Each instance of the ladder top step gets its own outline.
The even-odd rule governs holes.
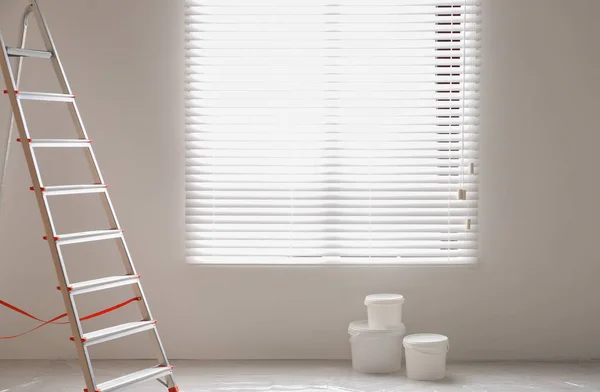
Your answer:
[[[137,274],[135,275],[129,275],[108,277],[102,278],[81,282],[70,284],[68,287],[69,292],[74,295],[118,287],[137,283],[141,275]],[[56,288],[60,290],[60,285]]]
[[[46,101],[69,102],[73,102],[76,96],[73,94],[59,94],[55,93],[35,92],[27,92],[16,90],[15,92],[18,99],[23,100],[33,100]],[[4,94],[8,94],[8,90],[4,90]]]
[[[52,57],[52,53],[47,51],[37,50],[32,49],[16,48],[6,47],[8,56],[11,57],[24,57],[41,58],[48,59]]]
[[[27,139],[31,147],[89,147],[92,141],[91,139]],[[17,138],[17,142],[21,142],[21,138]]]
[[[123,229],[109,229],[107,230],[98,230],[74,233],[56,235],[54,238],[55,242],[59,245],[87,242],[91,242],[95,241],[115,238],[119,238],[123,236]],[[47,240],[46,236],[42,237]]]
[[[147,369],[146,369],[117,378],[97,385],[97,392],[110,392],[119,390],[125,387],[131,386],[145,381],[154,380],[173,374],[172,373],[173,366],[159,366]],[[84,392],[88,391],[86,388]]]
[[[107,188],[107,184],[86,184],[82,185],[74,185],[52,186],[42,187],[41,189],[44,194],[49,196],[54,195],[60,195],[83,194],[100,193],[105,191]],[[30,187],[31,190],[34,190],[34,187]]]
[[[155,320],[151,320],[147,321],[132,322],[119,325],[84,334],[81,339],[85,345],[92,345],[116,339],[130,335],[146,331],[155,328],[156,322]],[[75,340],[72,336],[70,340],[74,341]]]

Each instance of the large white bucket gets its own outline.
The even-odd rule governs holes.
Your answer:
[[[403,351],[402,340],[405,334],[405,329],[404,325],[390,330],[376,330],[370,329],[366,320],[352,322],[349,326],[348,331],[350,335],[350,339],[352,358],[352,364],[354,369],[360,372],[367,373],[391,373],[399,371],[402,365],[402,355]]]
[[[429,381],[438,380],[444,378],[446,369],[446,356],[449,349],[449,341],[446,336],[435,334],[413,334],[405,337],[403,341],[403,345],[405,349],[406,361],[406,373],[408,378],[414,380]]]
[[[382,330],[398,328],[403,325],[402,320],[402,311],[404,300],[404,296],[397,294],[374,294],[366,296],[364,304],[367,306],[369,328],[372,329]]]

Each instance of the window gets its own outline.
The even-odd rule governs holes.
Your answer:
[[[289,263],[467,263],[475,261],[477,221],[477,179],[479,30],[480,6],[476,0],[186,0],[186,254],[189,262],[250,264]]]

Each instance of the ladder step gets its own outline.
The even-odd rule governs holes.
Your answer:
[[[92,332],[83,335],[82,340],[86,346],[97,344],[142,332],[154,329],[156,325],[156,320],[151,320],[149,321],[143,321],[126,323],[121,325],[115,326]],[[74,341],[73,336],[70,340]]]
[[[139,282],[140,274],[136,275],[129,275],[108,277],[87,281],[70,284],[68,287],[70,294],[75,295],[82,294],[102,290],[134,284]],[[56,288],[60,290],[60,286]]]
[[[50,196],[66,195],[83,194],[102,193],[106,191],[108,185],[102,184],[91,184],[87,185],[78,185],[56,186],[51,186],[43,187],[42,191],[45,195]],[[29,188],[33,190],[33,187]]]
[[[152,368],[146,369],[120,377],[100,384],[98,384],[96,392],[111,392],[146,381],[158,379],[172,374],[173,366],[158,366]],[[83,392],[87,392],[86,388]]]
[[[7,47],[7,53],[9,57],[22,57],[41,58],[48,59],[52,57],[52,52],[38,50],[18,48],[13,48]]]
[[[29,144],[31,147],[42,148],[58,148],[56,147],[65,148],[73,148],[71,147],[80,148],[91,147],[91,139],[29,139]],[[20,137],[16,141],[21,142]]]
[[[119,229],[110,229],[108,230],[99,230],[75,233],[71,233],[67,234],[57,235],[54,239],[57,245],[63,245],[87,242],[118,238],[123,238],[123,230]],[[43,239],[47,239],[45,235]]]
[[[75,95],[65,94],[50,93],[36,92],[28,92],[16,91],[16,95],[18,99],[23,100],[53,101],[60,102],[74,102],[75,98]],[[7,92],[7,90],[4,90],[5,95]]]

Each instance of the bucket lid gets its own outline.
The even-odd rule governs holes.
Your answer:
[[[376,304],[404,304],[404,296],[397,294],[372,294],[366,296],[365,301],[365,305]]]
[[[435,350],[438,349],[441,351],[447,350],[448,344],[448,337],[440,334],[418,333],[420,334],[412,334],[407,336],[403,339],[403,343],[404,347],[410,347]]]
[[[400,324],[400,326],[393,328],[383,330],[377,329],[370,329],[367,320],[361,320],[357,321],[351,322],[348,328],[348,332],[350,335],[354,335],[358,333],[388,334],[396,334],[403,335],[407,332],[404,324]]]

